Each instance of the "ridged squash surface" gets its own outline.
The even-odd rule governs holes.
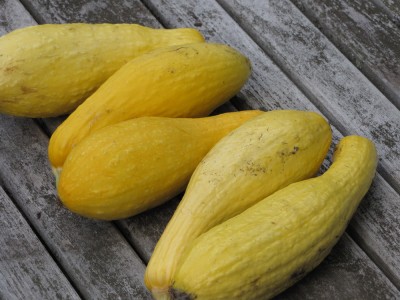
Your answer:
[[[138,118],[107,126],[95,132],[84,140],[71,151],[62,169],[58,186],[59,196],[65,206],[76,213],[87,217],[108,220],[126,218],[163,203],[184,190],[196,166],[217,141],[234,129],[250,119],[262,113],[261,111],[252,110],[250,111],[233,112],[210,117],[189,119],[184,118],[146,117]]]
[[[153,51],[130,61],[109,78],[102,86],[70,115],[57,129],[51,138],[49,148],[49,157],[53,168],[61,167],[71,149],[92,132],[108,125],[136,117],[147,116],[180,117],[200,117],[205,116],[237,93],[249,77],[251,68],[249,60],[239,52],[225,45],[204,43],[197,43],[187,45],[168,47]]]
[[[377,164],[377,155],[373,143],[367,139],[356,135],[343,138],[337,148],[333,163],[329,170],[319,177],[291,184],[256,204],[244,212],[211,229],[196,239],[189,247],[182,260],[181,266],[174,277],[174,287],[172,294],[189,296],[184,299],[249,299],[267,299],[273,297],[293,284],[313,269],[326,257],[343,233],[348,223],[370,186],[374,176]]]
[[[144,53],[156,48],[205,41],[197,30],[188,28],[174,29],[154,29],[134,24],[77,24],[49,24],[33,26],[19,29],[0,37],[0,113],[29,117],[49,117],[69,113],[100,86],[103,82],[128,61]]]
[[[176,268],[184,250],[194,239],[216,225],[240,213],[257,202],[276,191],[294,182],[313,176],[318,170],[329,148],[331,141],[331,133],[330,126],[322,116],[314,112],[294,111],[283,110],[267,112],[247,122],[219,141],[200,163],[191,178],[184,196],[177,209],[156,246],[146,271],[145,282],[156,299],[162,299],[167,295],[175,274]]]

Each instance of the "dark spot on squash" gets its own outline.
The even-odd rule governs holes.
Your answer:
[[[35,93],[37,90],[34,88],[29,87],[25,86],[22,85],[20,88],[23,94],[26,94]]]
[[[260,277],[256,277],[258,278],[253,279],[249,284],[255,288],[258,286],[261,279]]]
[[[295,154],[298,152],[299,148],[300,147],[294,146],[292,152],[290,153]]]
[[[306,271],[302,268],[301,268],[297,270],[296,270],[290,277],[291,280],[296,281],[300,280],[300,279],[306,275]]]
[[[15,66],[9,66],[3,69],[3,72],[6,74],[12,73],[13,72],[19,69],[18,68],[18,67],[14,65]]]
[[[5,104],[3,103],[14,103],[18,101],[18,99],[2,99],[1,102],[1,103]]]

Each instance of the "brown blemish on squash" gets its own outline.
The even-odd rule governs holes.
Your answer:
[[[0,102],[4,104],[5,103],[16,103],[14,102],[18,101],[18,99],[1,99],[1,101]]]
[[[296,154],[298,152],[299,148],[300,147],[294,146],[292,151],[291,154]]]
[[[296,281],[300,280],[300,279],[306,275],[306,271],[302,268],[300,268],[294,272],[290,277],[291,280]]]
[[[25,86],[22,85],[20,88],[23,94],[25,94],[34,93],[38,91],[34,88],[29,87]]]
[[[262,173],[266,173],[267,171],[266,167],[256,162],[249,160],[247,162],[246,160],[246,165],[245,165],[239,169],[241,172],[245,172],[247,174],[245,175],[257,176]]]
[[[10,66],[3,69],[3,72],[6,74],[12,73],[17,70],[18,70],[18,66],[17,66],[13,65],[15,66]]]

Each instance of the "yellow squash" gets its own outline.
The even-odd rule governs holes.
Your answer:
[[[267,299],[273,297],[299,280],[314,268],[326,257],[343,233],[350,219],[369,188],[374,176],[377,163],[377,155],[373,143],[366,138],[351,136],[345,138],[340,142],[331,168],[320,177],[294,183],[259,202],[241,214],[213,228],[196,239],[190,246],[182,259],[182,263],[173,279],[175,284],[171,294],[180,295],[191,295],[183,299],[247,299]]]
[[[44,117],[55,116],[71,112],[75,108],[117,70],[131,59],[156,48],[205,41],[196,29],[154,29],[132,24],[45,24],[16,30],[0,38],[0,112],[19,116],[32,117]]]
[[[191,178],[183,198],[157,245],[147,268],[145,279],[146,284],[156,299],[162,299],[167,295],[174,278],[177,265],[185,248],[197,237],[216,225],[238,214],[267,196],[291,183],[313,176],[318,170],[329,148],[331,140],[331,133],[330,126],[323,117],[316,113],[297,111],[272,111],[263,114],[247,122],[219,141],[200,163]]]
[[[180,117],[198,117],[205,116],[237,93],[250,75],[250,64],[248,59],[237,51],[225,45],[219,44],[196,43],[188,45],[170,47],[159,49],[136,58],[125,65],[106,81],[97,91],[75,110],[55,132],[51,138],[49,146],[49,157],[53,168],[61,167],[71,149],[92,132],[107,125],[136,117],[147,116]]]
[[[131,216],[161,204],[184,190],[192,173],[200,161],[217,141],[244,122],[262,113],[260,110],[227,113],[211,117],[189,119],[183,118],[145,117],[133,119],[105,127],[95,132],[84,140],[71,151],[62,169],[58,185],[58,193],[64,205],[71,210],[81,215],[88,217],[107,220],[119,219]]]

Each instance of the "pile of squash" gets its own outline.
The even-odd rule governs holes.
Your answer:
[[[62,203],[73,212],[90,218],[113,220],[132,216],[159,205],[184,191],[184,196],[157,245],[146,270],[145,283],[156,299],[248,299],[271,298],[295,283],[319,264],[329,253],[342,234],[373,180],[377,163],[377,154],[373,143],[364,137],[350,136],[343,138],[336,147],[332,165],[324,174],[315,177],[331,146],[331,129],[324,117],[314,112],[287,110],[268,111],[250,110],[207,116],[215,109],[238,93],[251,74],[251,62],[240,52],[226,45],[206,42],[197,30],[188,28],[170,29],[153,29],[137,25],[121,24],[65,24],[61,25],[40,25],[17,30],[0,38],[0,112],[23,117],[46,117],[70,114],[52,135],[49,144],[49,159],[57,181],[57,190]]]

